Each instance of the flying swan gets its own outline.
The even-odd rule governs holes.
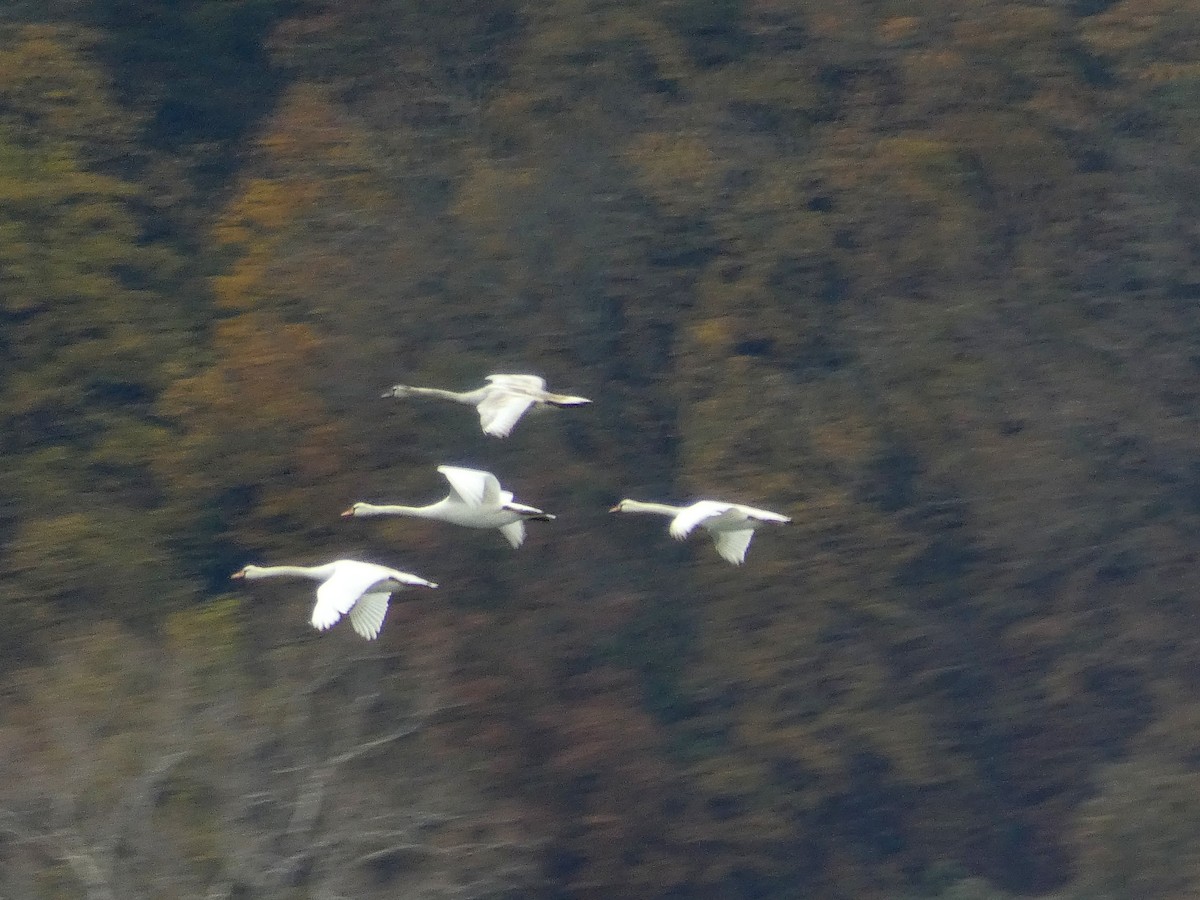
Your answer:
[[[673,518],[669,527],[670,535],[681,542],[698,526],[707,529],[713,537],[717,551],[722,558],[735,565],[742,564],[755,529],[766,523],[785,524],[792,522],[789,517],[773,512],[739,504],[707,500],[702,500],[687,506],[679,506],[625,499],[612,508],[610,512],[662,514]]]
[[[539,509],[515,502],[512,493],[502,489],[496,477],[490,472],[459,467],[443,465],[436,468],[450,484],[450,494],[442,500],[427,506],[376,505],[362,502],[355,503],[343,513],[343,517],[365,517],[387,515],[396,515],[438,520],[472,528],[497,528],[514,548],[520,547],[525,537],[524,520],[551,521],[556,517]]]
[[[439,397],[474,406],[478,409],[483,433],[496,437],[507,437],[523,414],[532,406],[550,406],[565,407],[591,404],[588,398],[550,393],[546,389],[545,379],[537,376],[492,374],[486,377],[488,384],[472,391],[462,392],[397,384],[381,396],[399,398],[413,396]]]
[[[348,612],[352,630],[370,641],[379,635],[387,611],[390,594],[410,585],[436,588],[437,584],[415,575],[372,563],[344,559],[317,566],[267,566],[247,565],[230,578],[252,580],[284,576],[301,577],[320,582],[311,619],[313,627],[324,632]]]

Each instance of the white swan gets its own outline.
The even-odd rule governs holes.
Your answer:
[[[723,558],[735,565],[742,564],[755,529],[765,523],[786,524],[792,522],[789,517],[773,512],[738,504],[703,499],[686,507],[624,499],[612,508],[610,512],[642,513],[659,514],[672,517],[669,529],[671,536],[682,542],[697,526],[702,526],[712,534],[717,551]]]
[[[517,422],[530,406],[550,405],[560,407],[577,406],[591,404],[590,400],[582,397],[556,394],[547,391],[545,380],[538,376],[493,374],[486,377],[489,384],[471,391],[458,392],[434,388],[416,387],[401,384],[395,385],[381,396],[386,397],[430,396],[448,399],[477,407],[483,433],[497,437],[507,437]]]
[[[437,588],[437,584],[420,577],[377,564],[344,559],[317,566],[267,566],[248,565],[230,578],[252,580],[283,576],[294,576],[322,582],[316,591],[317,601],[310,620],[317,630],[327,630],[347,612],[354,631],[368,640],[375,639],[380,632],[387,611],[390,594],[409,585]]]
[[[496,477],[491,472],[443,465],[436,468],[450,483],[451,491],[446,498],[427,506],[376,505],[360,502],[354,504],[341,515],[345,517],[363,517],[387,515],[397,515],[438,520],[473,528],[498,528],[514,548],[520,547],[525,537],[524,520],[551,521],[556,517],[539,509],[515,502],[512,493],[502,489]]]

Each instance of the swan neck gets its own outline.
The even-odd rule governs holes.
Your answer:
[[[459,392],[435,388],[421,387],[409,387],[410,392],[415,395],[442,398],[465,404],[475,404],[481,399],[480,391]]]
[[[245,578],[252,580],[273,577],[286,576],[302,577],[313,579],[320,579],[324,577],[326,566],[311,567],[283,565],[281,566],[257,567],[247,571]]]
[[[660,503],[636,501],[630,500],[625,503],[623,507],[623,511],[627,512],[665,515],[673,517],[681,511],[680,507]]]
[[[429,519],[436,518],[436,511],[440,504],[435,504],[428,506],[418,507],[399,505],[385,505],[364,504],[356,511],[356,516],[363,517],[395,515]]]

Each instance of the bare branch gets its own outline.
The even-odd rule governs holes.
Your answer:
[[[387,735],[362,743],[351,749],[329,759],[324,765],[336,767],[366,755],[382,747],[410,736],[421,730],[425,724],[425,720],[421,719],[409,726],[395,731]]]
[[[162,755],[155,764],[146,770],[124,794],[113,814],[108,837],[103,849],[103,857],[111,865],[115,862],[116,852],[122,838],[127,832],[134,817],[139,814],[144,814],[151,805],[157,794],[157,787],[170,773],[174,768],[191,755],[191,750],[186,750]]]

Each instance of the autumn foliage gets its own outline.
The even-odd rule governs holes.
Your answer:
[[[1195,543],[1200,527],[1197,356],[1200,5],[1195,0],[874,4],[756,0],[308,3],[188,1],[135,21],[124,2],[17,4],[0,46],[0,595],[6,610],[0,763],[16,773],[0,793],[0,894],[19,896],[354,896],[632,898],[1178,898],[1200,889]],[[309,588],[279,584],[233,598],[225,580],[243,562],[317,562],[346,555],[398,564],[440,581],[443,590],[394,602],[378,645],[308,630]],[[438,496],[438,463],[478,464],[557,517],[515,554],[493,536],[413,521],[341,522],[350,500],[421,502]],[[378,398],[396,380],[467,389],[490,371],[531,371],[598,402],[585,411],[529,417],[507,442],[483,438],[468,409]],[[755,540],[745,567],[730,568],[702,540],[676,546],[657,521],[610,521],[603,510],[620,498],[727,497],[786,511],[794,525]]]

